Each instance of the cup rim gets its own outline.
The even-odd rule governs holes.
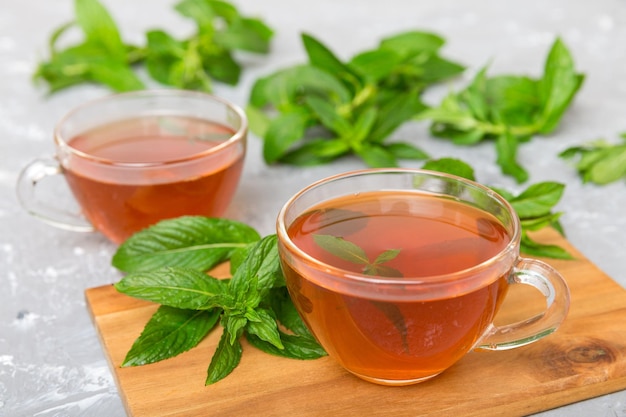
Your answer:
[[[521,226],[518,214],[509,202],[502,196],[492,189],[475,181],[454,175],[437,171],[414,168],[366,168],[332,175],[318,180],[303,188],[287,200],[280,210],[276,222],[276,227],[279,244],[284,245],[290,253],[295,253],[307,264],[323,270],[329,275],[340,277],[344,281],[383,285],[388,288],[398,285],[438,285],[450,281],[457,282],[465,277],[471,279],[480,271],[492,267],[501,260],[513,255],[509,269],[519,257],[519,243],[521,239]],[[345,178],[368,175],[377,175],[383,173],[395,173],[422,174],[437,177],[451,179],[480,190],[499,202],[510,213],[512,230],[513,232],[507,245],[496,254],[480,263],[464,269],[445,274],[416,277],[403,277],[399,278],[371,276],[339,268],[321,261],[299,248],[288,235],[285,217],[290,206],[300,197],[310,191],[326,183]]]
[[[54,128],[53,135],[55,143],[69,153],[81,158],[100,164],[124,168],[141,168],[173,165],[201,159],[211,155],[219,153],[235,144],[244,140],[248,130],[248,119],[241,107],[223,98],[216,95],[198,91],[162,88],[131,91],[111,94],[87,101],[73,108],[58,121]],[[223,104],[240,118],[241,124],[237,130],[226,140],[217,145],[197,153],[185,157],[155,162],[125,162],[99,157],[72,147],[59,131],[66,124],[68,120],[84,109],[109,101],[131,97],[143,97],[193,97],[206,99]]]

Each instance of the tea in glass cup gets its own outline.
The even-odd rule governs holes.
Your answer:
[[[18,180],[18,195],[22,204],[30,213],[54,225],[77,231],[97,230],[118,244],[134,233],[161,220],[186,215],[220,216],[227,208],[236,190],[242,171],[246,147],[247,120],[243,111],[233,104],[214,96],[197,92],[177,90],[147,90],[109,96],[78,107],[61,120],[54,132],[56,154],[54,158],[40,158],[26,166]],[[82,211],[83,219],[72,213],[55,210],[54,202],[36,200],[35,188],[44,178],[62,173]]]
[[[337,175],[310,185],[290,199],[280,212],[277,222],[279,253],[289,292],[303,320],[326,351],[347,370],[368,381],[386,385],[406,385],[430,379],[451,366],[472,349],[502,350],[534,342],[556,330],[567,314],[569,303],[569,290],[559,273],[543,262],[519,258],[520,226],[518,217],[506,200],[488,188],[468,180],[445,174],[413,169],[371,169]],[[495,326],[493,322],[510,285],[531,284],[546,298],[546,310],[537,317],[504,326]]]

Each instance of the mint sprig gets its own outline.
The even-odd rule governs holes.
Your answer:
[[[600,185],[604,185],[618,181],[621,179],[626,179],[626,132],[620,135],[623,143],[611,143],[605,140],[597,140],[584,145],[571,147],[558,154],[562,159],[573,161],[575,168],[584,182],[590,182]]]
[[[313,237],[315,243],[321,248],[327,252],[342,259],[362,267],[362,272],[367,275],[385,276],[396,277],[402,276],[401,272],[383,264],[394,259],[398,256],[400,249],[390,249],[382,252],[371,262],[365,250],[356,244],[339,236],[316,234]]]
[[[236,50],[263,54],[268,52],[273,32],[262,20],[243,16],[236,7],[226,1],[212,0],[183,0],[174,7],[181,15],[194,21],[197,31],[187,38],[178,39],[161,29],[147,31],[145,46],[124,43],[120,29],[102,3],[97,0],[75,0],[75,20],[59,27],[52,33],[49,43],[49,58],[39,64],[33,78],[46,83],[51,93],[79,84],[90,83],[101,84],[117,92],[144,89],[145,85],[134,71],[134,67],[144,65],[152,78],[162,84],[179,88],[212,91],[212,79],[234,86],[238,83],[242,67],[233,54]],[[59,45],[64,34],[76,26],[83,33],[83,42],[61,49]]]
[[[497,163],[504,174],[511,176],[521,183],[528,179],[528,173],[517,159],[517,150],[521,144],[530,140],[534,135],[546,135],[554,131],[583,83],[585,76],[577,72],[570,51],[561,40],[557,39],[553,44],[547,56],[542,77],[534,78],[526,76],[510,75],[487,76],[487,68],[481,69],[476,75],[470,85],[460,92],[452,92],[436,107],[430,108],[420,113],[416,118],[431,121],[431,133],[438,137],[450,139],[457,145],[472,145],[485,140],[494,140],[497,154]]]
[[[142,365],[168,359],[194,347],[220,322],[223,332],[207,371],[206,384],[215,383],[230,374],[239,363],[242,353],[240,338],[245,335],[252,345],[268,353],[296,359],[314,359],[326,354],[303,324],[288,295],[280,266],[275,234],[262,238],[249,226],[235,221],[197,216],[187,216],[163,221],[132,236],[119,247],[113,258],[113,265],[128,273],[114,286],[118,291],[133,297],[161,304],[127,354],[122,366]],[[218,279],[207,274],[208,270],[230,259],[232,278]]]
[[[279,162],[302,166],[323,164],[347,155],[357,155],[370,167],[396,166],[399,159],[425,159],[429,156],[410,142],[399,141],[388,144],[387,139],[397,128],[426,107],[421,100],[421,93],[430,85],[457,75],[463,71],[463,66],[441,57],[438,52],[444,43],[443,38],[431,33],[413,31],[399,34],[382,40],[376,48],[361,52],[344,62],[319,40],[308,34],[302,34],[302,42],[308,57],[308,62],[283,69],[257,80],[253,86],[247,110],[252,131],[263,138],[263,157],[268,164]]]

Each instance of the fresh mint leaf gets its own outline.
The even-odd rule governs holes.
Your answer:
[[[257,309],[256,312],[258,314],[259,320],[255,321],[249,320],[246,327],[247,334],[251,334],[281,350],[284,349],[275,318],[266,310],[262,309]]]
[[[354,152],[363,159],[366,165],[372,168],[376,168],[395,167],[399,165],[394,154],[383,145],[376,144],[364,143]]]
[[[567,160],[576,160],[574,166],[584,182],[591,182],[600,185],[605,185],[622,179],[626,179],[626,132],[621,135],[623,143],[610,143],[605,140],[598,140],[582,146],[570,147],[559,154],[560,157]]]
[[[309,59],[310,64],[334,76],[342,81],[345,86],[358,88],[361,82],[359,78],[354,74],[349,65],[345,64],[336,57],[333,52],[318,40],[307,34],[302,34],[301,38]]]
[[[255,308],[263,297],[264,298],[273,287],[285,285],[284,280],[278,259],[277,239],[276,235],[268,235],[255,244],[249,249],[246,257],[236,270],[230,282],[230,289],[235,298],[244,302],[248,308]],[[251,283],[254,283],[254,297],[249,293]]]
[[[362,52],[354,56],[348,63],[353,72],[358,73],[359,77],[370,83],[377,83],[389,77],[398,65],[402,62],[403,58],[400,54],[390,49],[376,49]]]
[[[75,5],[76,21],[85,35],[87,44],[98,45],[102,50],[107,51],[112,60],[123,63],[126,59],[126,47],[122,40],[116,24],[107,10],[98,0],[75,0]]]
[[[314,138],[301,146],[284,154],[280,159],[283,162],[295,165],[302,166],[319,165],[327,163],[341,156],[348,154],[351,149],[349,143],[342,139]]]
[[[266,162],[271,163],[279,160],[284,153],[303,136],[309,123],[310,117],[309,113],[301,109],[296,109],[281,114],[272,120],[267,128],[263,150],[263,155]]]
[[[271,309],[276,316],[277,321],[285,328],[297,335],[302,336],[312,337],[308,329],[302,320],[293,303],[290,297],[286,287],[276,287],[271,290],[269,295],[265,301],[269,304]]]
[[[214,328],[218,320],[220,311],[219,309],[201,311],[180,309],[164,306],[160,306],[146,325],[140,336],[133,344],[121,366],[135,366],[153,363],[173,357],[194,347]]]
[[[309,96],[304,99],[304,103],[309,107],[318,118],[322,125],[335,132],[341,137],[349,137],[354,129],[349,122],[337,112],[337,109],[330,103],[316,96]]]
[[[473,167],[461,160],[453,158],[442,158],[440,159],[427,161],[422,167],[421,169],[437,171],[454,175],[474,181],[475,181],[475,176]]]
[[[571,54],[561,39],[557,39],[552,46],[545,64],[543,79],[540,82],[540,95],[542,112],[541,115],[541,133],[548,133],[554,130],[557,126],[562,116],[584,81],[584,75],[580,74],[575,71],[575,65]]]
[[[558,202],[561,198],[565,189],[565,185],[560,183],[548,181],[531,185],[518,195],[508,200],[515,210],[522,219],[534,218],[547,215]]]
[[[527,233],[547,227],[552,227],[563,235],[563,230],[559,220],[562,213],[552,211],[561,199],[565,186],[556,182],[547,181],[532,185],[517,195],[497,187],[491,187],[509,202],[519,216],[522,230],[522,235],[520,251],[530,255],[561,259],[573,259],[572,255],[566,250],[555,245],[548,245],[535,242]]]
[[[351,93],[334,75],[308,64],[302,64],[283,69],[264,77],[257,79],[252,87],[250,95],[250,105],[262,110],[274,109],[280,111],[291,111],[301,103],[303,97],[307,95],[317,95],[329,97],[331,101],[341,103],[350,101]]]
[[[440,36],[433,33],[417,31],[409,31],[388,37],[382,40],[380,44],[380,49],[392,50],[397,53],[405,59],[420,56],[424,60],[424,53],[434,54],[445,44],[445,40]]]
[[[507,131],[498,136],[496,143],[497,163],[500,167],[502,172],[515,178],[518,183],[526,182],[529,176],[528,171],[517,162],[517,151],[519,146],[519,142],[518,138]]]
[[[166,266],[182,266],[205,271],[229,259],[233,252],[250,244],[259,241],[260,236],[254,229],[247,225],[237,221],[219,218],[210,218],[199,216],[184,216],[174,219],[164,220],[135,234],[125,241],[117,250],[112,259],[113,266],[125,272],[151,270]]]
[[[368,257],[364,250],[359,246],[343,238],[331,235],[323,235],[317,234],[312,236],[316,244],[327,252],[349,262],[360,265],[369,263]]]
[[[234,304],[234,298],[229,294],[227,281],[217,279],[195,269],[175,267],[166,267],[161,269],[144,272],[134,272],[128,274],[115,284],[116,290],[133,297],[181,309],[206,310],[216,307],[225,308],[231,308]]]
[[[575,258],[566,250],[558,246],[558,245],[542,244],[532,239],[526,234],[524,233],[521,240],[520,247],[520,252],[533,256],[546,257],[546,258],[570,260]]]
[[[229,50],[239,50],[262,54],[270,53],[270,41],[274,33],[264,22],[259,19],[247,18],[239,18],[235,20],[223,31],[216,33],[214,39],[216,43]]]
[[[277,356],[293,359],[317,359],[327,355],[324,349],[311,337],[294,335],[280,332],[280,338],[283,348],[279,349],[275,345],[265,341],[253,334],[247,333],[246,337],[249,343],[261,351]]]
[[[223,379],[231,373],[240,363],[243,352],[242,346],[238,339],[236,339],[231,343],[226,331],[224,331],[220,339],[219,343],[208,368],[205,385],[210,385]]]
[[[411,143],[403,142],[394,142],[385,144],[385,149],[391,153],[396,159],[401,159],[420,160],[429,159],[429,155],[424,151],[418,148]]]
[[[221,321],[224,328],[224,331],[228,338],[228,343],[232,345],[236,343],[244,332],[244,330],[249,321],[247,317],[245,317],[245,313],[238,309],[234,309],[225,311]]]
[[[382,97],[381,95],[377,110],[377,119],[368,136],[368,142],[379,143],[383,143],[395,130],[408,121],[412,119],[414,115],[422,111],[425,107],[416,91],[401,91],[389,96]]]
[[[242,71],[242,67],[234,58],[230,51],[223,51],[220,53],[208,54],[201,50],[199,53],[202,59],[203,66],[208,74],[217,80],[230,85],[237,85]]]
[[[541,229],[545,227],[554,227],[562,234],[561,230],[555,227],[559,222],[559,220],[563,213],[559,212],[555,213],[550,212],[550,213],[538,217],[526,218],[521,221],[521,226],[523,230],[528,231],[533,231]]]

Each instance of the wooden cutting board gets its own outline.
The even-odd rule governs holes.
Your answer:
[[[206,370],[219,339],[221,327],[208,336],[199,346],[175,358],[142,367],[120,368],[123,358],[155,309],[155,305],[120,294],[110,285],[86,290],[86,298],[128,414],[133,417],[186,416],[389,416],[517,416],[530,414],[626,388],[626,291],[602,272],[555,232],[547,231],[536,236],[541,242],[558,244],[570,250],[578,259],[571,261],[547,260],[564,275],[570,286],[572,301],[569,317],[557,332],[534,344],[508,351],[496,352],[472,352],[438,377],[418,385],[403,387],[385,387],[365,382],[344,371],[331,358],[303,361],[275,357],[259,351],[244,343],[244,353],[240,365],[225,379],[211,386],[205,386]],[[499,317],[501,321],[530,313],[540,301],[539,296],[512,309],[511,305],[524,293],[512,292]]]

